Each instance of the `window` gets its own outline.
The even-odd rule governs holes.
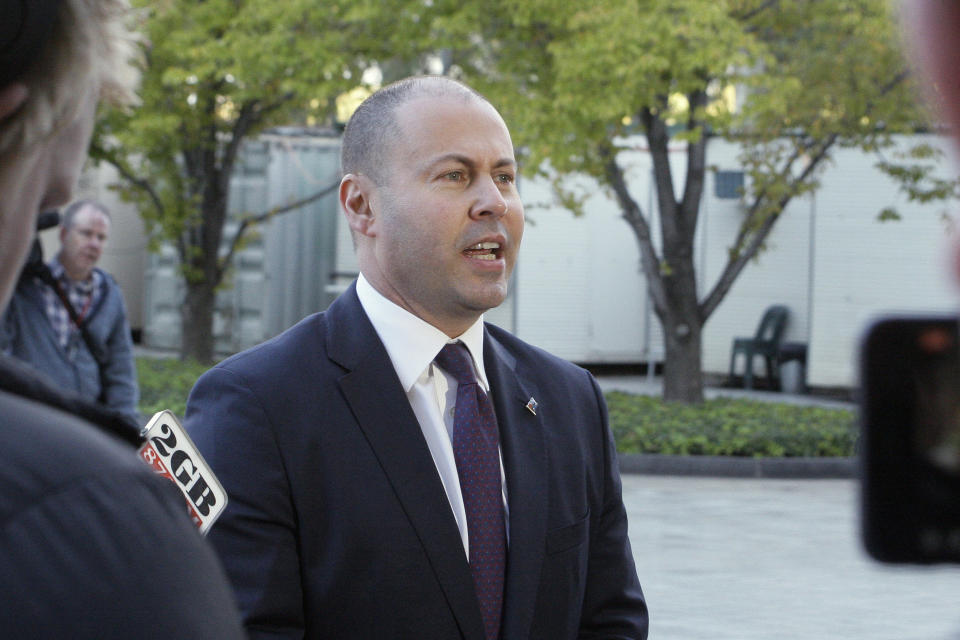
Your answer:
[[[737,199],[741,197],[744,185],[744,171],[725,171],[719,170],[715,172],[715,194],[717,198],[724,199]]]

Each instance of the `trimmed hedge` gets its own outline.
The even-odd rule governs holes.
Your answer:
[[[809,407],[726,398],[709,400],[700,405],[692,406],[664,403],[660,398],[610,391],[606,395],[612,427],[618,450],[623,453],[760,457],[829,457],[854,455],[858,433],[854,413],[850,410]],[[210,367],[203,364],[170,359],[139,357],[136,361],[141,392],[140,411],[147,419],[161,409],[169,409],[182,419],[190,390],[198,377]]]
[[[854,412],[846,409],[833,409],[726,398],[709,399],[700,405],[682,405],[663,402],[660,398],[617,392],[606,393],[612,427],[618,450],[623,453],[760,457],[840,457],[853,455],[856,447],[858,431]]]

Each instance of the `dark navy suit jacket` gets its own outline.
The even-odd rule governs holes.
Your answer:
[[[229,494],[229,507],[208,536],[228,569],[250,636],[364,639],[482,640],[483,627],[471,575],[455,519],[421,430],[385,350],[351,286],[326,312],[312,315],[278,337],[221,363],[200,378],[187,404],[186,427]],[[509,550],[501,638],[646,638],[647,613],[630,548],[616,459],[601,393],[589,373],[487,325],[483,356],[498,419],[509,503]],[[532,396],[538,401],[536,416],[525,407]]]

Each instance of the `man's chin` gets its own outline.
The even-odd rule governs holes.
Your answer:
[[[503,303],[507,296],[508,290],[505,284],[503,286],[495,287],[486,286],[481,290],[472,292],[467,298],[467,306],[479,314],[484,313],[489,310],[498,307]]]

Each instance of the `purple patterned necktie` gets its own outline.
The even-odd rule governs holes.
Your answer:
[[[445,345],[435,359],[436,364],[456,379],[458,384],[454,419],[453,448],[467,520],[469,548],[469,562],[481,610],[487,640],[494,640],[498,637],[502,607],[505,564],[505,529],[502,496],[497,423],[491,402],[475,379],[469,352],[461,342]]]

